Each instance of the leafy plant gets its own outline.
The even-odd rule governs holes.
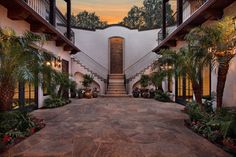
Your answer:
[[[162,102],[171,102],[171,100],[168,93],[167,92],[157,91],[155,95],[155,99]]]
[[[93,81],[94,79],[91,75],[87,74],[86,73],[83,77],[82,85],[87,88],[88,88]]]
[[[23,81],[21,82],[27,81],[36,84],[39,80],[38,73],[43,72],[44,58],[40,50],[35,49],[31,45],[35,44],[43,45],[44,37],[34,34],[30,32],[27,32],[21,36],[17,36],[14,30],[7,28],[4,29],[0,28],[0,64],[1,62],[0,71],[0,110],[5,111],[10,110],[12,103],[15,89],[17,82]]]
[[[34,131],[36,129],[40,129],[45,126],[40,122],[42,121],[36,122],[36,119],[30,116],[28,112],[20,111],[12,111],[10,112],[4,112],[0,113],[0,139],[3,139],[6,143],[4,144],[11,144],[14,140],[15,139],[20,137],[21,138],[29,135],[33,133],[32,130]]]
[[[164,71],[161,71],[157,72],[153,72],[151,75],[150,79],[153,85],[154,85],[157,91],[157,89],[162,92],[164,91],[162,86],[162,82],[167,75],[168,74]]]
[[[44,100],[44,108],[54,108],[63,106],[67,104],[69,102],[65,100],[64,100],[61,98],[48,98]]]
[[[150,79],[148,75],[142,75],[140,81],[141,86],[144,88],[145,88],[149,85],[149,81]]]

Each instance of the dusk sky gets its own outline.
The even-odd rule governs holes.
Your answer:
[[[109,24],[112,24],[120,22],[127,14],[127,13],[133,5],[141,6],[143,1],[144,0],[71,0],[72,4],[72,12],[73,14],[77,14],[77,13],[85,10],[91,12],[96,12],[97,15],[100,16],[101,19],[105,21],[108,21]],[[64,13],[65,13],[66,7],[66,3],[63,1],[65,0],[57,0],[57,5],[60,10]]]

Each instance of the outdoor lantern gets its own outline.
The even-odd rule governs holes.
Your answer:
[[[50,61],[47,61],[46,64],[47,66],[51,66],[51,65]]]
[[[236,30],[236,17],[234,17],[233,20],[234,29]]]

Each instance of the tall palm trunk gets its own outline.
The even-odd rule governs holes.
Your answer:
[[[0,111],[6,111],[10,110],[13,102],[14,93],[15,87],[12,83],[5,82],[1,84],[0,87]]]
[[[221,108],[222,107],[223,97],[225,85],[227,77],[227,75],[229,68],[229,63],[220,63],[219,66],[218,72],[217,87],[217,108]]]
[[[192,86],[194,93],[196,101],[196,102],[202,106],[202,94],[203,96],[202,91],[201,84],[195,83],[193,83]]]

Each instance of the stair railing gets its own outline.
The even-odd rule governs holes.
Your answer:
[[[126,80],[129,81],[133,79],[138,75],[146,70],[146,68],[147,68],[155,62],[155,61],[161,56],[153,52],[149,52],[136,62],[127,68],[125,70]]]
[[[73,58],[76,62],[84,67],[90,72],[96,76],[100,79],[105,82],[106,80],[107,82],[108,71],[109,70],[102,65],[89,56],[85,53],[84,52],[80,52],[72,56]]]

